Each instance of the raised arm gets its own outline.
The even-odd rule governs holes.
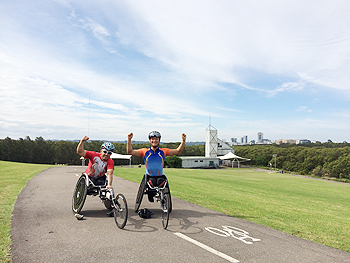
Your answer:
[[[89,141],[89,137],[88,136],[84,136],[79,143],[77,147],[77,152],[80,156],[85,157],[86,153],[86,150],[84,150],[84,144],[88,139]]]
[[[169,153],[170,157],[172,155],[176,155],[180,154],[183,150],[185,146],[186,136],[183,132],[182,134],[182,140],[180,144],[177,149],[171,149],[170,151],[170,155]]]
[[[141,156],[138,150],[133,150],[132,147],[131,140],[133,137],[133,133],[129,133],[131,134],[128,134],[127,147],[126,145],[127,149],[126,147],[127,154],[129,154],[133,156]]]

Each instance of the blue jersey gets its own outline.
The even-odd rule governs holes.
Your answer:
[[[170,153],[170,149],[166,148],[158,148],[155,152],[151,149],[143,148],[138,150],[140,154],[144,159],[146,174],[150,176],[159,176],[163,175],[164,160]]]

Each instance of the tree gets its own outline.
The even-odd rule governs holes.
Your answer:
[[[174,155],[172,156],[167,156],[165,159],[165,165],[171,168],[181,168],[182,166],[182,159],[179,157]]]
[[[269,161],[269,158],[265,156],[258,156],[255,161],[256,165],[259,166],[267,166]]]

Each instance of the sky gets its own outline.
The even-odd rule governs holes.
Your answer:
[[[75,140],[87,135],[93,140],[127,140],[127,133],[134,132],[134,140],[147,140],[148,133],[153,130],[161,131],[163,142],[179,142],[183,133],[187,134],[187,141],[205,141],[205,131],[209,124],[218,129],[218,137],[223,140],[248,136],[248,140],[257,140],[257,133],[262,131],[264,139],[305,139],[321,141],[350,142],[350,1],[346,0],[270,0],[193,0],[189,1],[137,0],[130,1],[116,0],[82,1],[54,0],[1,0],[0,8],[0,139],[8,137],[13,139],[42,137],[46,140]]]

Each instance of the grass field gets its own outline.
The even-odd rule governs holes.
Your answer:
[[[270,227],[309,240],[345,251],[350,252],[350,184],[343,184],[322,180],[318,180],[285,174],[253,171],[253,169],[225,168],[227,169],[163,169],[169,180],[172,195],[188,201],[226,214]],[[145,169],[137,168],[131,169],[125,168],[116,168],[114,174],[132,181],[140,182]]]
[[[49,167],[48,165],[26,164],[0,161],[0,178],[1,182],[0,187],[0,242],[1,249],[0,256],[0,262],[11,262],[10,251],[11,239],[9,233],[11,229],[11,218],[15,203],[18,195],[22,189],[30,179],[41,171]]]

